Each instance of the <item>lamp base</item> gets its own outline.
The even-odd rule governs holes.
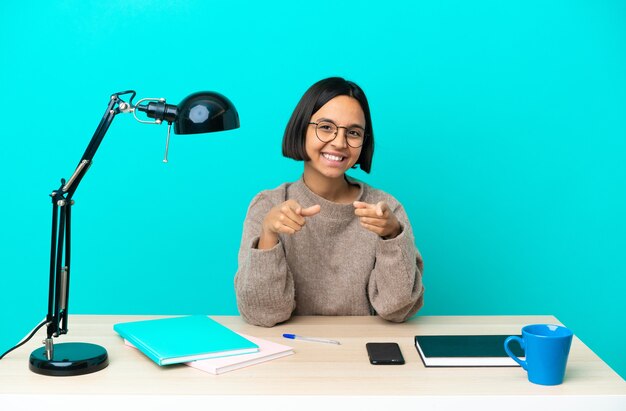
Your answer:
[[[108,366],[108,355],[105,348],[95,344],[85,343],[69,342],[69,343],[54,344],[53,357],[50,361],[46,356],[45,347],[39,348],[31,353],[29,361],[29,369],[36,373],[51,376],[73,376],[87,374],[102,370]]]

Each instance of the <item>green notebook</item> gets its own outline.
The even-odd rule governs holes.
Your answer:
[[[195,315],[195,316],[176,317],[150,320],[120,323],[114,325],[113,329],[122,337],[130,342],[138,349],[159,365],[166,365],[193,361],[197,360],[258,352],[259,349],[257,345],[224,326],[206,316]]]
[[[426,367],[443,367],[520,366],[513,359],[509,357],[504,349],[504,342],[509,335],[435,335],[431,336],[415,336],[415,345],[420,356]],[[517,343],[512,343],[510,347],[514,354],[524,360],[524,352]]]

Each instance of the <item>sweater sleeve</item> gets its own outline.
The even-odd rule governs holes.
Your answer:
[[[404,208],[398,203],[393,211],[403,228],[402,232],[395,238],[386,240],[379,237],[376,249],[376,256],[375,265],[370,277],[368,288],[368,293],[370,301],[377,314],[388,321],[403,322],[416,313],[423,305],[424,288],[422,282],[423,260],[415,245],[411,226]]]
[[[261,250],[257,248],[263,220],[273,205],[270,200],[261,192],[253,200],[249,208],[244,224],[242,239],[238,256],[238,270],[235,277],[235,290],[239,311],[244,320],[251,324],[269,327],[289,319],[295,307],[295,298],[293,277],[287,265],[283,244],[280,240],[277,245],[268,250]]]

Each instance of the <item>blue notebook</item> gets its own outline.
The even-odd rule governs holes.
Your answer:
[[[191,316],[129,322],[115,324],[113,328],[119,335],[130,342],[138,349],[159,365],[165,365],[188,362],[197,360],[258,352],[259,348],[257,345],[224,326],[206,316],[195,315]]]

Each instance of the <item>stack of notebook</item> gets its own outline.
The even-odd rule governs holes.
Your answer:
[[[114,325],[114,329],[120,336],[124,338],[127,345],[135,347],[159,365],[165,365],[183,363],[210,373],[218,374],[293,354],[293,348],[254,337],[239,334],[222,325],[206,316],[188,316],[162,319],[120,323]]]

